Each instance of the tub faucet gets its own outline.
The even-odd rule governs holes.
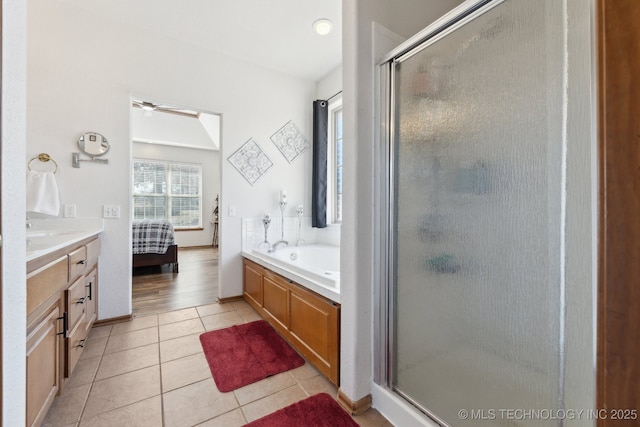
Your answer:
[[[288,246],[288,242],[283,240],[281,240],[277,242],[273,244],[273,245],[269,251],[269,252],[273,252],[277,250],[277,249],[280,245],[284,246]]]

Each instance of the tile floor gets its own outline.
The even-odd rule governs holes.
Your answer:
[[[219,392],[214,383],[199,341],[199,335],[206,331],[257,320],[259,316],[246,302],[240,301],[224,304],[213,304],[140,317],[128,322],[93,328],[88,338],[86,347],[76,368],[60,396],[56,399],[45,420],[44,426],[132,426],[136,427],[213,426],[233,427],[245,424],[318,392],[326,392],[335,397],[338,390],[322,376],[308,363],[299,368],[273,376],[228,393]],[[354,418],[362,427],[392,425],[373,408]]]

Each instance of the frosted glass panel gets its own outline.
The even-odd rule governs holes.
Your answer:
[[[486,411],[505,409],[558,409],[562,379],[562,297],[560,255],[561,240],[563,60],[562,1],[506,1],[395,63],[394,135],[393,266],[393,388],[451,425],[479,425],[479,419],[460,419],[459,410],[485,410],[482,425],[552,425],[547,421],[505,419],[500,413]]]

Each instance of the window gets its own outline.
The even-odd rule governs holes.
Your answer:
[[[186,228],[202,228],[202,222],[201,206],[202,172],[201,165],[141,159],[134,159],[133,172],[133,210],[134,220],[145,219],[170,219],[175,229]]]
[[[328,128],[329,145],[329,157],[328,172],[329,184],[327,197],[328,207],[327,211],[331,218],[328,218],[328,222],[335,223],[341,223],[342,219],[342,188],[343,158],[342,153],[343,141],[342,100],[341,98],[329,104],[329,109],[328,113],[329,119]]]

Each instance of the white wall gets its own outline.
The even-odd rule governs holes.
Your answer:
[[[4,425],[20,426],[25,424],[26,368],[25,364],[26,344],[26,293],[25,198],[24,191],[26,164],[22,160],[25,156],[26,134],[26,56],[25,52],[26,38],[26,3],[3,0],[2,21],[2,97],[1,102],[2,146],[0,174],[1,178],[2,216],[2,305],[1,309],[2,323],[2,417]]]
[[[341,273],[342,323],[352,327],[342,329],[341,344],[341,389],[355,401],[371,393],[373,352],[372,348],[374,292],[373,286],[376,261],[374,255],[374,235],[377,231],[374,226],[374,184],[377,172],[374,166],[375,143],[374,138],[374,63],[377,59],[373,53],[372,27],[375,22],[404,37],[408,38],[460,3],[456,0],[427,1],[407,0],[392,3],[384,0],[343,0],[343,87],[344,140],[353,142],[344,144],[344,178],[343,185],[344,199],[354,201],[344,205],[341,238]]]
[[[130,240],[129,214],[131,203],[130,169],[131,165],[130,96],[165,102],[198,110],[217,112],[222,114],[220,242],[220,297],[240,296],[242,290],[240,220],[244,216],[258,216],[268,210],[278,217],[277,201],[280,188],[288,190],[290,204],[285,214],[293,215],[298,204],[310,205],[310,171],[311,149],[289,164],[268,137],[292,119],[309,139],[311,132],[311,102],[315,94],[315,84],[224,57],[218,54],[140,30],[104,21],[101,17],[89,15],[61,1],[35,0],[28,3],[28,146],[25,159],[45,150],[60,164],[58,179],[62,203],[76,203],[79,217],[100,217],[102,204],[122,205],[123,217],[118,220],[105,220],[101,257],[99,318],[104,319],[131,313]],[[249,138],[254,138],[274,163],[274,167],[253,186],[249,185],[226,159]],[[108,138],[112,146],[108,156],[110,165],[85,164],[79,169],[71,169],[69,160],[79,134],[90,130],[100,132]],[[230,206],[235,207],[236,217],[228,216]]]

